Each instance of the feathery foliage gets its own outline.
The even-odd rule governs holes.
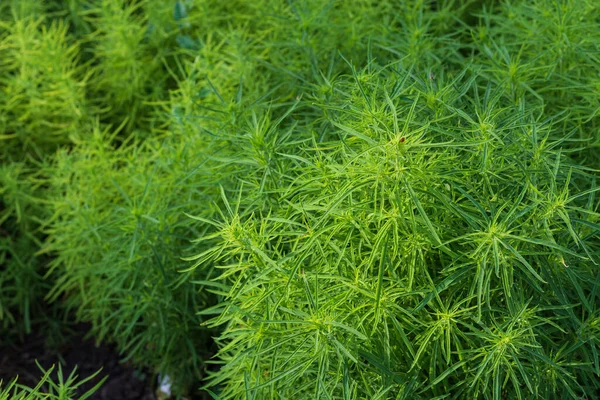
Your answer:
[[[7,1],[0,5],[0,323],[5,331],[22,332],[44,318],[44,308],[90,323],[95,340],[114,342],[126,358],[170,377],[179,396],[201,387],[215,399],[273,399],[594,398],[599,395],[600,248],[598,54],[600,9],[589,0],[481,1],[341,1],[321,0],[199,1],[173,0],[31,1]]]

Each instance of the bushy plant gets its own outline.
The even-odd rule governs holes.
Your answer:
[[[41,280],[45,272],[36,253],[41,244],[40,226],[47,217],[43,192],[43,177],[44,158],[59,146],[69,142],[85,124],[85,72],[78,63],[78,46],[69,38],[67,26],[60,21],[49,22],[44,17],[45,3],[24,1],[20,2],[3,3],[0,27],[0,80],[2,88],[0,92],[0,227],[0,323],[4,329],[13,330],[17,333],[30,332],[32,319],[44,318],[42,299],[49,286]]]
[[[210,333],[200,327],[201,320],[195,315],[195,310],[205,308],[212,301],[202,289],[192,284],[191,280],[203,280],[210,274],[210,270],[181,274],[186,265],[179,257],[189,244],[188,236],[193,232],[201,234],[186,223],[184,209],[202,213],[207,202],[203,193],[193,187],[207,175],[200,170],[189,143],[158,144],[150,141],[143,145],[122,144],[116,149],[108,132],[96,130],[89,141],[78,143],[72,152],[59,152],[49,183],[54,191],[52,206],[54,216],[47,232],[49,238],[42,252],[54,255],[50,265],[58,277],[49,296],[50,300],[62,299],[63,306],[73,310],[78,319],[92,323],[92,333],[97,340],[115,342],[125,355],[140,364],[154,367],[183,385],[200,378]]]
[[[9,235],[8,231],[0,230],[0,236],[0,276],[0,326],[5,330],[16,327],[18,332],[30,333],[32,329],[32,319],[38,319],[42,314],[41,296],[49,289],[49,285],[42,280],[42,272],[39,267],[39,258],[34,255],[39,245],[25,236]]]
[[[169,377],[179,395],[198,385],[212,362],[204,388],[219,399],[547,398],[593,398],[600,390],[598,273],[600,224],[597,77],[598,7],[585,0],[488,2],[484,1],[331,1],[327,0],[259,1],[112,0],[27,2],[0,4],[0,108],[0,261],[0,320],[7,330],[19,321],[28,329],[42,297],[81,321],[90,322],[95,340],[115,342],[125,357]],[[213,361],[209,361],[215,340],[220,350]]]
[[[0,164],[0,325],[3,329],[13,331],[18,334],[31,332],[33,320],[45,319],[43,297],[50,286],[42,278],[45,273],[42,263],[43,258],[36,254],[41,245],[40,225],[48,216],[42,187],[44,183],[40,170],[25,161]]]
[[[153,95],[149,99],[145,90],[149,88],[167,97],[165,85],[150,84],[150,75],[158,76],[158,70],[167,73],[161,62],[176,49],[167,41],[177,32],[176,17],[172,13],[175,3],[107,1],[96,4],[89,2],[41,2],[28,0],[7,2],[0,5],[2,16],[0,24],[0,80],[2,87],[0,94],[0,195],[0,222],[2,242],[3,275],[0,296],[2,307],[0,319],[5,327],[18,323],[13,311],[20,310],[22,326],[30,330],[30,308],[40,308],[53,276],[48,274],[45,284],[41,278],[45,273],[45,258],[37,255],[45,236],[42,227],[48,222],[52,212],[48,200],[48,175],[53,173],[46,164],[59,148],[68,153],[74,144],[88,139],[100,119],[103,130],[111,122],[125,123],[127,129],[121,129],[120,142],[132,131],[152,124],[145,120],[157,108],[149,103],[160,98]],[[134,24],[140,35],[132,34]],[[161,48],[165,51],[157,55],[155,48]]]
[[[166,40],[172,32],[160,30],[169,28],[153,25],[148,10],[152,10],[153,14],[172,13],[174,2],[105,0],[86,13],[92,28],[91,41],[96,74],[93,84],[94,99],[104,106],[104,111],[111,120],[127,120],[130,128],[137,128],[146,116],[149,102],[160,100],[160,95],[165,92],[165,81],[168,76],[162,64],[166,55],[173,51]]]
[[[8,32],[0,43],[1,65],[0,81],[3,87],[0,100],[0,105],[3,109],[0,128],[3,145],[1,157],[5,158],[30,152],[35,155],[41,151],[50,151],[58,145],[65,143],[80,133],[86,117],[85,90],[87,75],[83,65],[78,65],[78,47],[76,43],[71,43],[68,34],[68,26],[58,20],[45,25],[43,20],[25,16],[1,27]]]
[[[256,196],[245,188],[228,194],[231,204],[223,209],[221,219],[202,222],[214,225],[218,232],[202,240],[217,240],[212,251],[199,255],[197,266],[209,259],[224,271],[218,282],[225,299],[214,309],[219,314],[210,323],[227,327],[220,338],[222,367],[213,377],[211,385],[223,385],[218,398],[431,398],[444,395],[498,398],[502,392],[510,397],[580,396],[597,390],[597,344],[591,332],[582,335],[597,314],[598,205],[596,186],[587,184],[590,176],[560,149],[566,139],[559,120],[539,120],[538,110],[514,106],[506,88],[480,84],[476,76],[413,77],[408,71],[393,66],[372,72],[365,80],[363,71],[337,80],[332,100],[312,106],[329,110],[327,134],[290,155],[278,151],[276,158],[285,177],[270,208],[235,200]],[[445,95],[443,99],[427,98],[432,85]]]
[[[480,13],[478,25],[471,29],[474,51],[478,54],[477,63],[481,73],[489,79],[507,87],[516,101],[525,98],[531,102],[543,103],[548,115],[564,112],[569,115],[565,122],[581,142],[577,145],[583,149],[579,157],[597,168],[599,164],[598,151],[600,137],[598,133],[599,95],[598,43],[600,39],[600,31],[595,28],[600,21],[600,10],[592,2],[567,0],[561,1],[538,0],[530,2],[506,2]]]

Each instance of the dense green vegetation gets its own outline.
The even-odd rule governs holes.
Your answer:
[[[0,335],[13,338],[74,319],[91,324],[94,339],[116,344],[125,358],[171,378],[177,395],[203,390],[216,399],[286,399],[597,398],[600,394],[600,189],[597,184],[600,168],[600,7],[588,0],[472,1],[263,0],[259,1],[167,0],[11,0],[0,4]],[[72,375],[53,398],[69,398],[77,385]],[[14,388],[7,386],[0,396],[7,399]]]

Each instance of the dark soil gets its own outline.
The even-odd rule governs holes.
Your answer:
[[[109,376],[101,387],[90,399],[99,400],[154,400],[154,375],[147,371],[136,369],[127,363],[120,362],[122,358],[112,346],[103,344],[96,346],[93,340],[84,339],[88,329],[87,325],[77,325],[61,344],[49,345],[48,337],[33,333],[25,337],[22,341],[10,344],[4,343],[0,337],[0,380],[7,382],[11,381],[18,376],[18,383],[32,387],[36,385],[43,374],[35,363],[36,359],[45,370],[56,364],[52,377],[55,378],[59,362],[62,366],[63,374],[66,379],[76,366],[79,380],[86,378],[102,368],[101,372],[93,379],[80,387],[79,395],[85,393],[103,378]]]

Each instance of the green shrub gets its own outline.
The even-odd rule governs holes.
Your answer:
[[[110,123],[112,117],[121,123],[123,117],[132,127],[140,127],[144,121],[129,110],[128,115],[112,113],[111,109],[122,109],[120,101],[129,102],[135,108],[141,107],[142,102],[133,100],[131,89],[140,97],[141,86],[148,87],[153,66],[160,65],[163,55],[157,54],[147,45],[131,52],[127,45],[136,46],[131,24],[140,23],[138,31],[146,33],[148,24],[165,14],[165,6],[152,5],[152,17],[139,20],[132,14],[142,6],[151,8],[149,1],[135,6],[125,2],[104,2],[101,9],[86,2],[60,2],[14,1],[1,4],[0,39],[0,141],[0,212],[2,274],[0,289],[0,321],[5,328],[16,324],[28,331],[31,326],[31,310],[35,308],[42,317],[43,297],[53,279],[52,274],[42,283],[46,258],[36,256],[45,237],[41,229],[48,221],[52,212],[48,206],[48,175],[54,173],[46,166],[54,152],[60,149],[68,152],[73,143],[86,140],[98,118]],[[158,39],[168,34],[161,31],[152,36],[152,47],[165,44]],[[132,89],[131,81],[136,74],[147,75]],[[99,95],[99,86],[109,96]],[[144,104],[151,111],[157,107]],[[17,309],[22,318],[14,317]],[[123,28],[117,31],[117,21]],[[113,78],[113,85],[106,79]]]
[[[478,55],[476,65],[485,77],[508,88],[515,101],[522,101],[542,103],[548,116],[565,111],[569,116],[564,122],[570,127],[564,131],[574,134],[582,141],[578,146],[584,149],[578,157],[596,168],[600,167],[598,124],[600,108],[600,87],[598,49],[600,33],[596,26],[600,21],[600,10],[590,2],[574,0],[551,1],[547,0],[507,2],[481,13],[479,24],[472,28],[473,46]]]
[[[7,231],[0,231],[0,270],[0,323],[3,330],[7,330],[16,326],[19,332],[31,333],[32,318],[39,318],[41,313],[41,296],[49,289],[48,284],[43,282],[39,266],[39,261],[35,254],[37,247],[36,243],[23,236],[11,237]]]
[[[188,237],[193,233],[202,234],[188,225],[183,210],[204,213],[205,195],[193,186],[206,175],[195,171],[198,166],[189,143],[171,143],[122,144],[117,148],[112,147],[114,136],[96,129],[90,140],[80,142],[70,151],[58,152],[49,183],[54,193],[51,206],[54,216],[46,231],[48,238],[44,253],[52,253],[51,270],[58,277],[48,297],[52,300],[62,299],[61,304],[74,312],[78,319],[92,323],[92,333],[97,340],[115,342],[126,357],[169,375],[183,387],[201,376],[203,360],[210,348],[208,331],[200,327],[201,319],[195,315],[195,310],[203,309],[213,301],[205,292],[190,282],[208,277],[211,269],[184,274],[179,272],[187,266],[179,257],[189,245]]]
[[[276,151],[274,163],[283,173],[270,206],[235,200],[255,197],[260,187],[229,192],[221,218],[206,222],[219,231],[201,240],[216,240],[212,249],[197,256],[197,267],[210,260],[224,271],[215,283],[226,296],[212,311],[219,314],[210,324],[226,328],[220,338],[222,368],[212,376],[210,386],[221,386],[218,398],[434,398],[448,393],[460,397],[574,397],[597,391],[597,282],[599,202],[587,171],[570,160],[562,147],[566,139],[559,120],[539,120],[538,110],[514,106],[510,90],[480,83],[480,76],[413,77],[405,70],[393,66],[337,79],[332,100],[313,107],[331,110],[327,134],[290,154]],[[428,88],[435,85],[444,99],[428,99]]]
[[[115,121],[127,120],[130,128],[138,128],[146,115],[149,102],[160,100],[161,94],[165,92],[165,81],[168,75],[162,65],[164,57],[173,51],[166,40],[171,32],[164,32],[159,29],[168,27],[152,25],[147,10],[152,9],[154,14],[169,13],[173,8],[173,2],[108,0],[103,0],[94,8],[87,12],[93,30],[90,37],[96,74],[93,83],[93,98],[100,103],[107,117]]]
[[[45,272],[41,265],[44,258],[36,255],[41,245],[40,226],[48,216],[42,187],[44,183],[40,171],[27,162],[16,162],[0,164],[0,325],[3,329],[11,330],[19,334],[31,332],[32,320],[41,320],[45,318],[43,297],[49,286],[42,278]]]
[[[72,43],[68,35],[68,27],[59,21],[54,21],[47,25],[43,20],[26,17],[0,27],[9,31],[0,42],[1,65],[0,80],[3,87],[0,97],[0,106],[3,110],[0,120],[0,129],[3,146],[0,157],[5,158],[30,153],[36,156],[41,152],[48,152],[60,145],[68,142],[79,133],[84,125],[87,114],[85,94],[85,87],[88,76],[83,65],[78,64],[78,44]]]
[[[115,342],[125,357],[171,378],[177,394],[189,393],[205,376],[208,363],[217,363],[204,383],[216,399],[484,398],[575,398],[597,394],[600,371],[598,289],[600,210],[596,182],[600,160],[598,149],[598,7],[585,0],[491,2],[481,1],[254,1],[121,0],[44,2],[8,1],[0,5],[0,83],[0,320],[4,329],[26,329],[44,313],[42,296],[65,314],[90,323],[95,340]],[[215,340],[220,348],[215,361],[209,361]]]

